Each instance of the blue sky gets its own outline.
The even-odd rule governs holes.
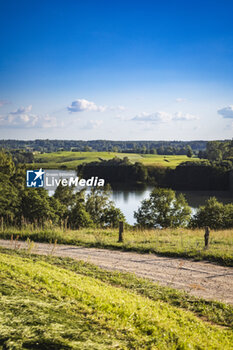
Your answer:
[[[233,1],[227,1],[129,1],[75,1],[69,0],[57,1],[4,1],[0,0],[0,127],[0,138],[33,139],[37,138],[84,139],[108,139],[121,140],[131,139],[169,140],[218,139],[233,138]]]

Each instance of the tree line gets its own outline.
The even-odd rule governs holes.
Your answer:
[[[206,160],[184,162],[182,163],[174,169],[167,167],[146,166],[138,162],[132,164],[126,156],[122,159],[115,157],[110,160],[103,160],[100,162],[83,163],[76,168],[79,175],[87,178],[94,175],[103,178],[113,187],[120,184],[127,187],[135,185],[155,185],[158,187],[168,187],[177,190],[230,190],[230,175],[233,170],[233,160],[212,161]]]
[[[75,192],[73,187],[58,186],[53,196],[49,196],[48,191],[43,188],[26,188],[26,171],[24,165],[15,165],[10,154],[0,151],[0,217],[2,221],[2,225],[14,225],[20,227],[26,223],[31,223],[43,227],[46,223],[51,222],[54,226],[59,225],[66,225],[73,229],[77,229],[81,227],[117,227],[119,220],[126,221],[120,209],[116,208],[114,202],[110,200],[110,189],[108,186],[102,190],[98,188],[93,188],[87,195],[84,190],[79,192]]]
[[[85,178],[90,178],[94,174],[100,178],[104,178],[106,182],[113,186],[117,184],[124,184],[128,186],[131,186],[139,184],[146,184],[148,179],[148,175],[147,168],[143,164],[139,162],[131,163],[127,157],[122,158],[115,157],[109,160],[104,160],[97,162],[83,163],[77,167],[77,173],[81,176]]]
[[[231,140],[226,141],[211,141],[207,142],[206,149],[204,150],[200,150],[198,154],[199,159],[200,158],[207,159],[213,161],[229,160],[233,160],[233,140]]]
[[[0,140],[0,148],[8,149],[9,150],[13,149],[26,150],[32,152],[41,152],[72,151],[105,151],[110,152],[133,153],[155,154],[186,155],[188,150],[188,145],[196,155],[201,150],[205,150],[207,142],[202,140],[198,141],[123,141],[101,140],[92,140],[88,141],[78,140],[43,140],[38,139],[36,140]]]
[[[88,141],[78,140],[42,140],[31,140],[27,141],[21,140],[0,140],[0,149],[13,150],[14,153],[18,152],[18,155],[14,155],[19,158],[22,154],[22,151],[27,151],[29,159],[33,152],[47,153],[61,151],[81,151],[88,152],[101,151],[125,153],[155,154],[164,155],[187,155],[191,157],[195,155],[202,159],[214,160],[231,159],[233,158],[233,140],[215,141],[202,141],[204,140],[196,141],[123,141],[101,140],[92,140]]]
[[[120,209],[116,207],[114,203],[110,198],[110,187],[101,188],[92,188],[88,193],[84,190],[75,192],[73,187],[59,185],[55,191],[54,195],[50,196],[44,188],[26,188],[25,170],[24,166],[20,164],[15,165],[10,154],[0,151],[0,217],[2,227],[11,225],[23,228],[25,224],[32,224],[41,228],[45,228],[48,223],[53,227],[68,227],[72,229],[79,229],[83,227],[89,227],[94,228],[103,227],[117,227],[120,221],[126,221],[124,216]],[[194,228],[208,226],[214,229],[225,229],[233,227],[233,204],[223,204],[218,202],[214,197],[209,199],[204,206],[199,207],[195,215],[191,216],[191,210],[185,198],[182,194],[177,195],[175,191],[170,188],[162,188],[157,187],[151,192],[150,198],[142,201],[140,208],[134,214],[136,221],[136,226],[143,228],[189,227]],[[137,178],[138,174],[141,179],[148,175],[145,171],[144,167],[141,163],[134,165],[130,164],[127,159],[120,160],[116,159],[111,161],[117,162],[120,170],[117,176],[121,176],[123,170],[127,168],[127,173],[132,179]],[[114,173],[118,167],[115,167]]]
[[[207,200],[204,206],[200,206],[195,214],[191,217],[191,210],[183,194],[176,195],[176,192],[170,189],[155,188],[151,193],[149,199],[143,200],[139,209],[133,214],[137,221],[137,226],[150,229],[155,228],[183,227],[196,228],[202,228],[207,226],[213,229],[228,229],[233,227],[233,204],[224,204],[217,201],[216,197],[212,197]]]

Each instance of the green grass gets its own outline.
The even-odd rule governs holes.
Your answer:
[[[89,264],[61,258],[32,256],[26,253],[0,249],[0,256],[0,304],[0,349],[167,349],[232,349],[233,345],[232,318],[232,307],[221,303],[206,301],[192,297],[185,293],[169,288],[163,287],[141,278],[128,274],[108,272]]]
[[[95,161],[107,160],[117,157],[121,158],[128,157],[132,163],[139,162],[149,166],[161,166],[170,167],[174,168],[182,162],[189,161],[194,161],[199,159],[197,158],[189,158],[183,155],[177,156],[166,156],[160,155],[140,154],[120,153],[108,152],[81,152],[59,151],[59,152],[39,154],[35,155],[35,164],[30,164],[27,166],[34,168],[56,169],[65,166],[69,169],[76,169],[78,165],[82,164],[84,162],[88,163]]]
[[[25,240],[29,237],[32,241],[45,242],[53,242],[57,239],[57,243],[65,244],[80,245],[86,247],[92,247],[119,250],[128,251],[134,251],[140,253],[156,253],[164,256],[177,257],[199,260],[206,260],[228,266],[233,266],[233,230],[210,231],[210,244],[208,249],[204,249],[204,230],[191,230],[182,228],[176,229],[152,230],[129,230],[124,232],[124,243],[118,243],[118,230],[114,229],[91,229],[69,230],[64,231],[59,228],[41,229],[39,228],[33,229],[30,224],[27,228],[20,230],[16,228],[7,228],[0,231],[0,238],[5,239],[10,239],[13,234],[15,239],[18,234],[19,239]]]
[[[12,235],[16,236],[19,235],[19,239],[25,240],[29,238],[34,241],[45,242],[53,242],[57,239],[57,243],[66,244],[79,245],[87,247],[95,247],[109,249],[113,249],[129,251],[134,251],[140,253],[154,253],[166,256],[189,258],[199,260],[206,260],[229,266],[233,266],[233,230],[210,231],[210,242],[209,249],[204,249],[204,230],[193,230],[181,228],[176,229],[150,230],[128,230],[124,232],[124,243],[118,243],[118,229],[91,229],[69,230],[63,231],[62,229],[53,227],[45,229],[38,228],[34,229],[32,225],[28,225],[25,229],[19,230],[16,228],[6,228],[0,231],[0,238],[5,239],[10,239]]]

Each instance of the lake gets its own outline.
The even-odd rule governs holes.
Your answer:
[[[154,187],[151,186],[147,186],[142,189],[132,189],[128,190],[124,189],[114,189],[112,192],[111,199],[116,203],[116,207],[120,208],[125,216],[128,223],[134,225],[135,221],[133,213],[138,209],[142,200],[149,198],[150,193]],[[201,204],[202,206],[209,197],[216,196],[217,200],[225,204],[229,203],[233,203],[233,193],[226,191],[177,191],[177,193],[182,193],[184,194],[189,205],[192,209],[193,214]],[[50,170],[45,170],[46,173],[50,175],[57,175],[57,171],[59,174],[58,178],[67,178],[67,176],[76,176],[76,171]],[[54,189],[49,191],[50,196],[54,193]]]

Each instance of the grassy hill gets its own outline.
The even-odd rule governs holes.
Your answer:
[[[75,152],[59,151],[61,152],[39,154],[35,154],[35,163],[28,165],[31,168],[36,168],[55,169],[60,168],[65,166],[69,169],[76,169],[76,167],[82,163],[86,162],[86,163],[95,161],[108,160],[117,157],[121,158],[128,157],[132,163],[139,162],[143,163],[145,165],[170,167],[174,168],[181,163],[187,161],[194,161],[199,159],[197,158],[189,158],[183,155],[177,156],[167,156],[161,155],[125,153],[101,152]]]
[[[0,331],[0,349],[88,349],[209,349],[232,349],[233,345],[232,321],[233,307],[216,302],[209,302],[192,297],[183,292],[179,292],[127,274],[108,272],[86,263],[61,258],[32,256],[30,254],[0,249],[0,316],[1,320]]]

